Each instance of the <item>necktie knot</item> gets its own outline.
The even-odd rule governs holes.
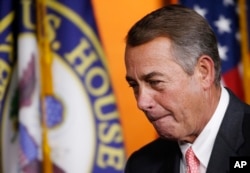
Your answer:
[[[189,148],[186,152],[185,157],[187,164],[187,173],[199,173],[199,166],[200,162],[199,161],[195,155],[191,147],[189,147]]]

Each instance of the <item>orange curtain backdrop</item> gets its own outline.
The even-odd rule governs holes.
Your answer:
[[[134,151],[139,148],[143,145],[156,138],[156,133],[151,125],[147,120],[143,114],[137,109],[136,104],[131,88],[129,88],[125,80],[124,53],[125,42],[125,38],[126,34],[131,26],[139,19],[146,14],[157,8],[161,7],[163,3],[162,0],[128,0],[120,1],[114,0],[104,1],[96,0],[92,0],[95,12],[97,23],[103,46],[106,56],[110,74],[117,100],[120,112],[120,117],[121,121],[127,156],[128,156]]]

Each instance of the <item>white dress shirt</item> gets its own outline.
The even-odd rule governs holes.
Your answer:
[[[186,167],[185,154],[190,145],[192,148],[196,156],[200,162],[200,173],[205,173],[207,169],[208,164],[213,147],[214,143],[216,137],[223,118],[227,109],[229,101],[229,94],[226,89],[223,86],[220,99],[217,107],[213,115],[198,137],[196,139],[193,144],[187,143],[183,144],[179,144],[181,151],[183,156],[180,162],[180,173],[185,173],[186,171]]]

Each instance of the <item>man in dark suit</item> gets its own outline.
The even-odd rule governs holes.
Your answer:
[[[245,156],[250,156],[250,106],[242,102],[228,89],[224,88],[221,84],[221,67],[216,38],[213,31],[204,18],[192,10],[178,5],[170,5],[156,10],[142,18],[129,30],[126,41],[125,57],[126,73],[126,79],[128,83],[133,90],[137,103],[138,108],[143,111],[156,130],[160,138],[153,141],[132,154],[128,160],[125,170],[126,173],[183,173],[189,171],[197,171],[200,173],[224,173],[229,172],[230,157]],[[192,153],[191,156],[186,153]]]

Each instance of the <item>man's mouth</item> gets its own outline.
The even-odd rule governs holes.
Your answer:
[[[156,116],[148,115],[147,113],[147,116],[150,121],[151,122],[155,122],[160,120],[168,116],[170,116],[170,114],[165,114],[161,116]]]

